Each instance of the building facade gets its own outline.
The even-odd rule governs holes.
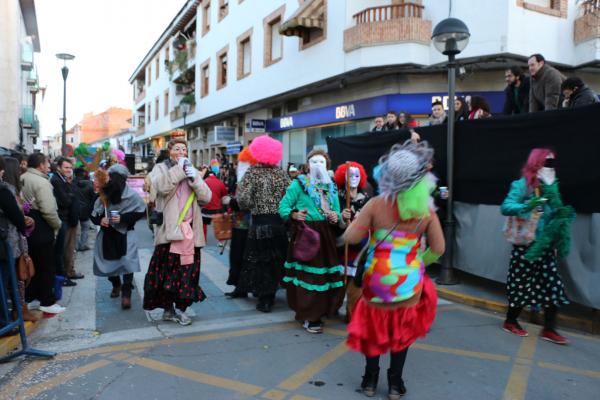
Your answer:
[[[36,112],[36,105],[41,100],[39,82],[35,62],[34,54],[41,51],[38,31],[36,13],[34,0],[5,0],[0,2],[0,54],[0,133],[0,146],[10,149],[32,152],[37,143],[40,131],[38,118]]]
[[[491,104],[493,111],[500,112],[504,98],[504,69],[515,64],[526,66],[526,60],[532,53],[539,53],[567,75],[578,75],[595,90],[600,88],[600,25],[598,1],[503,0],[455,1],[441,0],[270,0],[190,0],[185,4],[137,67],[130,79],[133,91],[133,126],[137,134],[134,142],[139,155],[157,154],[165,145],[173,128],[186,128],[192,161],[203,165],[218,154],[234,153],[256,135],[269,132],[284,143],[284,162],[303,163],[308,151],[315,147],[326,147],[325,138],[369,131],[374,116],[385,114],[388,110],[408,112],[419,118],[427,117],[433,100],[440,99],[447,103],[446,57],[436,51],[430,40],[433,27],[449,15],[460,18],[470,29],[471,37],[467,48],[458,56],[462,70],[456,85],[459,94],[485,96]]]

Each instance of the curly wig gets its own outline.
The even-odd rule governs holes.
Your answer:
[[[366,185],[367,179],[367,175],[365,170],[363,166],[359,163],[352,161],[342,164],[336,169],[334,176],[334,180],[339,189],[341,190],[345,188],[346,180],[346,175],[349,163],[350,167],[357,168],[359,169],[360,175],[359,189],[364,189]]]
[[[254,165],[258,162],[257,161],[254,157],[249,149],[250,148],[244,148],[240,153],[238,157],[238,161],[246,163],[250,165]]]
[[[283,147],[281,142],[266,135],[262,135],[253,140],[249,147],[251,153],[258,163],[274,166],[278,164],[282,159]]]

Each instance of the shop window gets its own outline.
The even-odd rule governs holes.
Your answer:
[[[251,73],[251,42],[252,28],[246,32],[238,37],[237,42],[237,80],[242,79],[247,76]]]
[[[205,3],[202,8],[202,34],[203,36],[210,31],[210,0],[205,0]]]
[[[284,5],[272,13],[263,20],[265,41],[264,46],[264,66],[267,67],[281,60],[283,56],[283,41],[282,36],[279,31],[282,21],[285,9],[285,5]]]

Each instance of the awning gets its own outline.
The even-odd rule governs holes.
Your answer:
[[[325,0],[306,0],[291,17],[282,24],[279,31],[282,35],[289,36],[302,36],[305,31],[313,28],[320,29],[324,29]]]

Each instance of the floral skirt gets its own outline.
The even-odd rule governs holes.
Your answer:
[[[146,310],[152,310],[156,308],[171,308],[174,303],[176,308],[183,311],[194,303],[203,301],[206,297],[199,284],[201,259],[200,248],[195,248],[194,261],[192,264],[184,266],[180,265],[180,255],[169,252],[170,244],[161,244],[156,246],[145,278],[143,308]]]
[[[437,295],[435,287],[429,278],[425,275],[422,293],[419,302],[411,307],[400,307],[392,309],[384,309],[371,305],[361,296],[352,313],[352,319],[347,328],[348,332],[347,345],[353,350],[361,353],[368,357],[373,357],[392,352],[400,352],[407,348],[419,338],[426,336],[435,318],[437,305]]]

